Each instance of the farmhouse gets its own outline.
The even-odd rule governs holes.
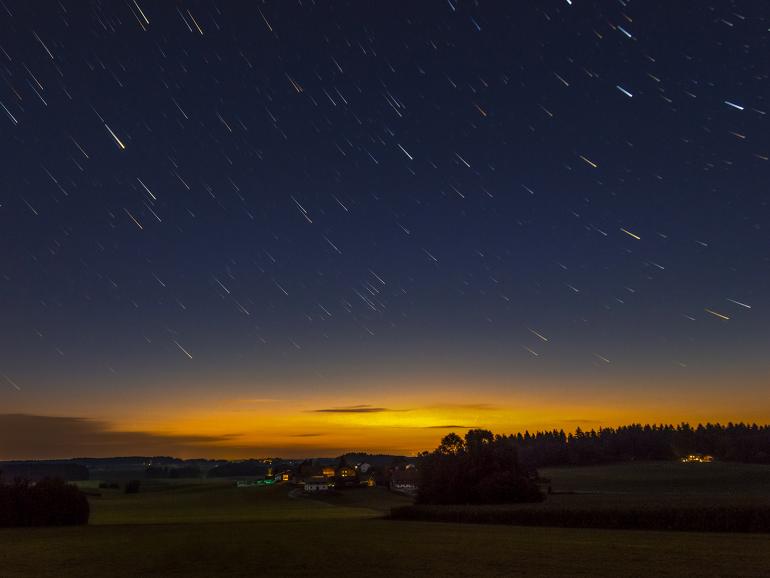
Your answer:
[[[391,478],[389,486],[391,490],[408,494],[413,494],[417,492],[418,488],[419,475],[417,470],[413,467],[402,470],[397,470],[392,472]]]
[[[347,465],[342,465],[336,469],[335,473],[334,484],[336,488],[353,487],[359,485],[358,471],[355,468]]]
[[[355,468],[345,465],[337,469],[335,473],[336,477],[343,478],[352,478],[357,476],[357,472]]]
[[[310,493],[325,492],[331,490],[331,485],[327,477],[321,476],[317,477],[310,478],[304,481],[304,491]]]

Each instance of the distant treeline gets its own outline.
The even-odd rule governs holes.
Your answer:
[[[78,463],[60,461],[54,462],[36,462],[8,462],[0,463],[0,475],[8,481],[16,479],[20,479],[36,481],[46,478],[59,478],[65,481],[89,480],[89,471],[87,467]]]
[[[405,466],[410,463],[416,463],[416,459],[412,457],[408,457],[400,455],[388,454],[372,454],[364,452],[349,452],[335,459],[343,459],[347,464],[352,465],[364,462],[369,464],[377,468],[385,470],[390,469],[394,467]]]
[[[259,460],[243,460],[245,461],[223,463],[213,468],[208,473],[208,478],[245,476],[262,476],[266,474],[269,467]]]
[[[185,478],[198,478],[202,477],[202,472],[199,466],[193,465],[176,467],[162,466],[150,466],[145,469],[145,477],[149,479],[161,479],[168,478],[172,479]]]
[[[58,526],[87,524],[90,510],[87,498],[76,486],[67,484],[60,479],[46,478],[35,483],[24,480],[16,480],[9,484],[0,480],[0,527],[7,526]]]
[[[770,463],[770,425],[742,424],[700,424],[694,428],[687,423],[676,425],[647,425],[635,424],[613,428],[601,428],[597,430],[583,431],[579,428],[568,434],[562,430],[517,434],[506,436],[517,450],[521,462],[529,467],[540,467],[570,465],[587,465],[612,462],[640,460],[673,460],[692,454],[709,454],[720,460],[756,463]]]

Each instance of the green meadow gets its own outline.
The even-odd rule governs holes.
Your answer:
[[[397,521],[382,518],[392,507],[408,504],[410,500],[381,488],[361,488],[319,498],[304,497],[292,484],[238,489],[226,481],[190,480],[144,481],[140,493],[127,495],[117,490],[101,490],[101,496],[90,497],[92,513],[88,527],[0,529],[0,573],[3,577],[30,576],[189,576],[440,576],[766,576],[770,561],[770,534],[728,534],[532,527]],[[707,504],[715,499],[767,502],[770,491],[770,468],[764,466],[654,463],[572,469],[566,468],[543,470],[556,493],[545,504],[568,500],[601,507],[602,502],[678,500]]]

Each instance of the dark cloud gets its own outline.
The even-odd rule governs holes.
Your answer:
[[[227,434],[215,436],[203,435],[182,435],[136,431],[119,431],[111,428],[109,423],[80,417],[60,417],[24,414],[0,414],[0,459],[42,459],[76,457],[100,457],[104,456],[169,454],[182,456],[203,454],[237,438],[239,434]]]
[[[438,425],[424,426],[423,429],[452,429],[456,428],[457,429],[474,429],[474,426],[470,426],[451,424],[449,425]]]
[[[357,405],[318,409],[309,411],[316,413],[379,413],[384,412],[407,411],[405,410],[397,410],[381,407],[375,407],[363,404],[364,405]]]
[[[293,434],[288,437],[297,437],[301,438],[306,437],[318,437],[324,435],[323,433],[302,433],[298,434]]]

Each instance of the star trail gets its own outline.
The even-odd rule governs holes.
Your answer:
[[[250,455],[263,450],[294,454],[355,444],[362,449],[412,452],[440,437],[437,423],[461,423],[507,431],[544,427],[613,425],[625,421],[758,419],[770,410],[766,394],[770,294],[768,76],[770,8],[758,2],[543,1],[539,2],[434,1],[100,2],[2,0],[0,48],[0,316],[0,413],[98,420],[122,431],[162,432],[179,454]],[[211,446],[178,449],[173,435],[225,436]],[[383,411],[328,412],[322,408],[359,407]]]

